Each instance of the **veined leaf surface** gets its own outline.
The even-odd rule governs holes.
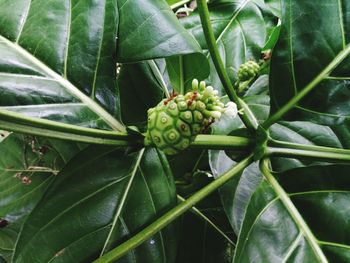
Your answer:
[[[19,231],[26,217],[38,202],[54,178],[63,166],[76,154],[85,146],[74,143],[68,143],[56,140],[50,140],[40,139],[30,136],[23,136],[14,134],[10,134],[5,140],[0,143],[0,218],[7,221],[7,226],[1,228],[0,235],[0,254],[10,262]]]
[[[47,262],[51,260],[59,262],[90,262],[128,238],[141,228],[145,226],[176,203],[175,191],[169,167],[164,156],[154,149],[145,150],[126,156],[123,150],[95,146],[86,149],[70,162],[56,178],[49,190],[27,219],[21,232],[16,248],[14,258],[14,262]],[[120,262],[164,262],[166,258],[174,258],[176,251],[176,232],[174,225],[170,225],[135,250],[131,251]],[[40,251],[36,250],[39,245],[42,249]]]
[[[272,113],[280,108],[322,72],[326,67],[349,43],[350,22],[349,18],[350,6],[347,1],[327,0],[321,2],[297,0],[282,0],[282,7],[283,12],[280,38],[274,50],[271,63],[270,87],[272,106]],[[300,102],[296,106],[294,111],[285,118],[291,120],[307,120],[328,125],[336,125],[349,120],[350,104],[349,72],[350,60],[346,58],[338,67],[334,68],[331,73],[322,76],[322,81]]]
[[[327,166],[317,166],[305,168],[298,168],[275,175],[281,185],[286,191],[297,209],[296,213],[300,213],[302,217],[300,221],[295,221],[281,200],[281,196],[275,192],[267,182],[263,180],[251,199],[246,212],[235,255],[234,262],[253,262],[257,260],[264,262],[320,262],[324,256],[331,262],[348,262],[350,258],[350,247],[348,219],[350,215],[348,209],[350,200],[349,195],[349,165],[329,165]],[[305,234],[305,227],[309,230],[309,234]]]
[[[118,12],[116,1],[112,0],[94,1],[46,1],[0,0],[0,103],[1,109],[11,110],[34,117],[44,118],[82,126],[120,129],[121,125],[112,117],[118,116],[118,99],[115,81],[115,56],[116,34],[118,26]],[[100,107],[99,102],[105,109]]]
[[[209,6],[211,21],[221,57],[224,63],[226,69],[232,81],[237,80],[237,71],[240,65],[249,60],[259,60],[262,49],[268,37],[268,32],[267,27],[276,19],[270,16],[266,16],[265,4],[261,1],[253,1],[245,0],[231,1],[214,1]],[[194,35],[203,49],[207,51],[207,46],[202,29],[198,12],[194,12],[189,16],[181,19],[182,24]],[[224,93],[223,87],[211,61],[211,72],[209,80],[213,86]],[[206,57],[210,58],[209,53]]]

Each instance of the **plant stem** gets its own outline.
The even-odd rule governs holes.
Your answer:
[[[110,246],[111,244],[111,238],[117,224],[117,222],[119,218],[125,203],[130,192],[130,189],[134,181],[134,179],[137,173],[142,158],[144,154],[145,148],[144,148],[139,152],[138,157],[133,169],[127,184],[121,196],[120,200],[118,200],[118,207],[115,214],[109,233],[99,257],[103,256]]]
[[[150,238],[159,231],[187,211],[193,207],[194,205],[219,188],[232,178],[237,175],[245,168],[253,162],[253,155],[251,154],[227,172],[220,177],[203,188],[194,194],[185,201],[179,204],[175,207],[148,226],[128,240],[106,254],[102,257],[94,261],[96,263],[104,263],[113,262],[120,258],[131,250],[142,244],[142,243]]]
[[[115,139],[110,138],[96,137],[89,135],[82,135],[45,129],[41,128],[32,127],[27,125],[17,124],[5,121],[0,121],[0,127],[8,131],[18,132],[19,133],[50,138],[59,139],[78,142],[86,143],[107,145],[116,146],[121,146],[125,147],[130,146],[135,146],[138,144],[129,139],[127,139],[128,135],[125,134],[125,139],[121,138],[113,138]]]
[[[286,104],[282,107],[276,112],[267,120],[261,125],[266,129],[268,128],[279,120],[290,110],[301,100],[311,91],[334,70],[350,53],[350,44],[345,47],[346,48],[339,53],[322,72],[318,75],[306,86],[294,97]]]
[[[5,110],[0,110],[0,129],[26,134],[59,139],[82,142],[86,143],[112,145],[119,146],[129,146],[142,144],[143,142],[137,140],[126,133],[88,128],[42,119],[29,117],[13,112]],[[245,149],[253,144],[253,140],[243,137],[216,135],[198,135],[190,147],[201,149]]]
[[[5,110],[0,110],[0,128],[5,130],[27,134],[60,139],[75,141],[98,144],[117,145],[129,145],[136,144],[136,142],[132,142],[131,137],[125,133],[113,131],[108,131],[83,127],[42,119],[29,117],[13,112]]]
[[[335,161],[350,161],[350,151],[346,154],[335,153],[331,152],[326,152],[311,150],[302,150],[298,149],[284,148],[268,147],[266,151],[266,156],[275,156],[295,158],[299,157],[323,159]]]
[[[197,135],[195,139],[191,144],[191,148],[206,149],[218,149],[222,150],[227,149],[246,149],[253,144],[254,141],[251,139],[243,137],[232,136],[222,135]]]
[[[217,226],[204,214],[198,209],[196,207],[192,207],[191,210],[194,214],[201,218],[220,234],[223,238],[227,240],[229,244],[231,244],[234,248],[236,245],[218,226]],[[179,195],[177,196],[179,201],[182,202],[186,201],[186,199],[185,199]]]
[[[335,153],[343,155],[346,155],[349,159],[350,153],[350,149],[345,149],[329,147],[313,145],[308,145],[293,143],[281,141],[270,139],[268,143],[269,146],[280,148],[296,149],[301,150],[314,151],[322,153]]]
[[[204,33],[210,54],[212,58],[215,67],[226,92],[231,101],[234,101],[237,105],[239,109],[245,108],[249,107],[243,102],[245,101],[240,100],[233,86],[225,69],[224,65],[220,56],[218,48],[210,20],[210,17],[208,7],[206,0],[197,0],[198,9]],[[242,116],[242,120],[247,128],[256,130],[258,123],[254,115],[250,115],[244,114]]]
[[[304,220],[297,209],[292,202],[288,195],[280,185],[272,174],[269,169],[269,163],[268,159],[265,159],[260,162],[260,168],[264,176],[269,183],[272,187],[292,218],[303,234],[305,238],[314,252],[316,257],[320,260],[317,262],[328,263],[328,261],[325,256],[323,252],[317,242],[317,240]]]

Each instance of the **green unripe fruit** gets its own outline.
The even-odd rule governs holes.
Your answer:
[[[177,153],[187,148],[197,135],[208,128],[208,126],[221,116],[221,113],[225,111],[223,103],[221,103],[218,96],[218,92],[211,87],[206,87],[204,82],[199,82],[195,79],[192,84],[193,91],[189,92],[184,95],[178,95],[174,94],[169,98],[163,100],[155,107],[148,110],[148,124],[145,139],[145,145],[154,145],[158,148],[164,151],[165,154],[172,155]]]
[[[260,68],[259,64],[253,61],[248,61],[240,66],[238,70],[238,77],[240,81],[245,81],[249,80],[253,78],[257,75],[259,74]]]

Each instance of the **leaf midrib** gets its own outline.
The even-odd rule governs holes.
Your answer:
[[[100,258],[102,256],[107,248],[116,225],[119,218],[126,202],[128,195],[135,177],[140,164],[141,160],[143,157],[145,149],[142,149],[139,154],[134,165],[134,167],[131,173],[130,174],[130,178],[121,196],[121,199],[119,204],[116,210],[116,212],[112,222],[110,231],[109,232],[100,254]]]
[[[220,34],[216,40],[217,44],[218,43],[229,28],[231,25],[236,19],[241,12],[244,8],[251,0],[245,0],[237,9],[235,13],[233,15],[229,22]]]
[[[124,126],[97,103],[87,96],[76,87],[70,82],[54,71],[27,51],[17,44],[12,42],[0,34],[0,41],[4,42],[8,47],[14,50],[42,70],[43,72],[56,81],[69,92],[81,100],[88,108],[94,112],[104,120],[113,130],[118,131],[125,132],[126,130]]]
[[[80,204],[93,197],[97,194],[124,180],[125,179],[131,175],[128,174],[110,183],[88,195],[76,202],[72,205],[67,208],[61,212],[52,219],[38,230],[36,231],[34,235],[31,236],[27,243],[31,243],[29,242],[34,239],[37,235],[45,229],[50,226],[62,216],[66,214],[66,213]]]
[[[278,201],[281,201],[279,197],[277,197],[273,199],[267,204],[264,207],[257,216],[251,226],[246,236],[245,243],[244,241],[243,247],[245,247],[247,239],[248,240],[249,240],[248,236],[249,237],[254,227],[260,219],[261,215],[275,203]],[[328,190],[309,191],[299,192],[288,194],[290,197],[303,195],[320,194],[326,194],[331,192],[334,193],[341,193],[350,194],[350,191],[342,190],[326,189]],[[318,244],[322,244],[326,242],[325,241],[321,241],[317,239],[315,239]],[[305,238],[304,234],[301,232],[303,237]],[[294,220],[293,218],[291,219],[298,225]],[[334,243],[332,244],[336,245],[339,243]],[[240,253],[239,258],[241,258],[242,254],[241,255]],[[342,246],[342,243],[338,245]],[[299,226],[298,229],[300,229]]]
[[[30,9],[32,2],[32,0],[29,0],[29,2],[25,11],[25,13],[23,17],[21,22],[20,29],[16,38],[16,43],[18,43],[20,38],[26,22],[29,14]]]
[[[227,20],[229,21],[218,37],[217,36],[216,43],[218,44],[221,40],[221,39],[224,35],[226,32],[235,21],[241,12],[248,3],[252,1],[250,0],[245,0],[237,9],[236,11],[231,18],[231,19]],[[208,53],[207,56],[208,59],[210,57],[210,53]]]

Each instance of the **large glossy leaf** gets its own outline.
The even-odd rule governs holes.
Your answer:
[[[116,1],[112,0],[94,1],[49,1],[43,0],[32,1],[14,0],[0,0],[0,106],[4,109],[15,111],[34,117],[44,118],[84,126],[106,128],[110,126],[116,128],[121,127],[113,118],[94,101],[101,103],[112,115],[117,116],[118,109],[117,92],[115,82],[115,50],[118,19]]]
[[[347,1],[327,0],[321,2],[297,0],[282,0],[283,10],[281,33],[279,41],[273,53],[271,68],[271,88],[273,112],[281,107],[302,89],[322,71],[349,42],[349,18],[350,6]],[[338,124],[349,118],[350,106],[349,72],[350,60],[346,60],[335,70],[331,74],[324,77],[322,82],[305,98],[298,104],[295,111],[286,118],[295,120],[306,120],[331,125]]]
[[[209,64],[206,58],[202,53],[202,49],[197,42],[181,25],[171,9],[164,0],[149,1],[145,0],[141,1],[136,0],[128,1],[123,0],[118,2],[119,6],[120,21],[118,51],[118,61],[123,63],[147,60],[154,58],[167,58],[168,70],[172,87],[177,92],[190,84],[193,78],[204,79],[209,75]],[[159,69],[159,63],[154,64],[154,61],[149,61],[138,64],[127,65],[122,67],[121,75],[118,76],[121,92],[122,108],[122,116],[124,121],[129,124],[140,124],[146,120],[146,110],[154,105],[161,100],[159,86],[165,88],[159,79],[162,75],[167,81],[168,75],[161,64]],[[136,96],[142,100],[138,105],[131,105]],[[146,97],[145,94],[152,94]],[[134,92],[129,92],[131,88]],[[157,74],[153,71],[158,70]]]
[[[281,122],[272,126],[270,132],[270,136],[274,139],[282,141],[307,145],[315,145],[340,148],[348,148],[348,134],[344,131],[348,131],[348,127],[332,127],[324,126],[308,122]],[[221,188],[220,192],[224,208],[234,230],[238,233],[245,214],[245,210],[253,192],[255,191],[260,182],[262,177],[257,165],[255,164],[249,167],[243,172],[241,176],[233,179]],[[300,159],[277,157],[271,159],[273,167],[275,171],[284,171],[299,167],[313,166],[318,165],[329,165],[329,163],[312,159]],[[235,164],[223,151],[210,151],[210,159],[211,169],[215,177],[219,176]],[[216,132],[224,128],[223,123],[219,126],[216,126]]]
[[[131,64],[123,64],[120,72],[118,75],[118,84],[120,88],[121,106],[121,113],[123,122],[128,125],[136,125],[142,127],[147,123],[147,110],[156,105],[164,98],[164,91],[161,82],[156,78],[163,75],[159,67],[154,60]],[[155,70],[158,71],[159,75],[156,74]]]
[[[201,52],[200,46],[181,26],[168,6],[163,0],[142,2],[106,0],[102,1],[74,1],[70,0],[49,2],[43,0],[31,1],[14,0],[16,1],[0,0],[0,90],[1,94],[0,103],[1,109],[11,110],[28,115],[83,126],[122,130],[124,129],[113,117],[119,117],[119,99],[116,87],[116,73],[115,62],[118,54],[119,60],[125,62],[190,53]],[[107,111],[100,107],[99,102]],[[163,32],[159,31],[161,25]]]
[[[288,122],[283,121],[273,125],[270,130],[270,134],[272,138],[281,141],[301,144],[306,145],[315,145],[328,147],[349,149],[349,127],[345,125],[335,126],[325,126],[309,122],[302,121]],[[273,167],[275,171],[284,171],[293,168],[314,165],[321,162],[321,161],[306,159],[298,159],[277,157],[272,159]]]
[[[228,218],[235,233],[238,234],[241,228],[244,216],[250,199],[252,195],[258,186],[262,178],[261,173],[260,173],[256,164],[252,164],[244,170],[242,174],[232,179],[223,186],[219,191],[223,207]],[[211,168],[214,174],[214,177],[217,178],[222,174],[232,167],[237,163],[233,161],[222,151],[217,152],[211,151],[210,154],[210,160]]]
[[[170,81],[172,85],[174,90],[178,93],[185,93],[191,89],[192,80],[195,79],[202,80],[206,79],[209,75],[210,71],[209,63],[205,56],[197,54],[193,54],[191,55],[181,56],[177,56],[171,57],[166,59],[167,66],[167,70],[169,75]]]
[[[119,37],[117,54],[119,62],[132,62],[156,58],[160,58],[172,56],[180,54],[188,54],[201,52],[201,48],[191,35],[181,26],[173,12],[165,0],[119,0],[118,2],[120,21],[118,39]]]
[[[29,216],[21,232],[16,248],[14,258],[14,262],[46,262],[50,261],[63,262],[90,262],[121,242],[152,221],[160,214],[176,203],[175,191],[168,165],[163,155],[153,149],[143,151],[126,156],[123,150],[103,147],[89,147],[70,162],[58,176],[42,200]],[[176,241],[176,234],[174,226],[170,226],[150,239],[138,248],[125,256],[120,262],[164,262],[167,257],[170,261],[175,257]]]
[[[264,6],[262,1],[250,1],[244,0],[232,1],[215,1],[209,5],[211,20],[219,49],[221,57],[222,58],[226,69],[232,81],[237,78],[236,73],[241,64],[251,59],[258,60],[263,47],[268,37],[267,28],[270,25],[271,19],[270,15],[266,17],[266,12],[262,7]],[[196,37],[202,48],[206,50],[207,48],[199,17],[198,12],[194,12],[188,17],[181,19],[182,24]],[[217,88],[223,92],[223,88],[211,62],[211,74],[209,80],[213,86]],[[210,58],[209,53],[207,58]]]
[[[214,262],[227,263],[231,262],[231,259],[233,255],[234,248],[233,244],[214,228],[206,220],[193,213],[187,213],[181,218],[180,227],[180,235],[178,253],[176,262],[181,263],[210,263]],[[232,239],[234,236],[230,227],[225,220],[227,220],[224,212],[221,207],[214,207],[210,208],[205,208],[201,209],[212,223],[215,223],[226,236],[227,237]]]
[[[19,230],[25,218],[40,199],[51,182],[66,162],[81,150],[82,146],[72,143],[65,143],[61,141],[53,140],[40,140],[30,136],[23,136],[11,134],[0,144],[0,218],[7,221],[8,225],[0,230],[0,254],[9,260],[12,254]]]
[[[264,180],[251,198],[244,220],[236,250],[234,262],[271,262],[320,262],[323,253],[330,262],[349,262],[350,256],[349,224],[348,219],[350,215],[347,208],[350,204],[349,187],[349,165],[330,165],[328,166],[318,166],[306,168],[299,168],[276,175],[281,185],[286,190],[297,209],[296,213],[300,213],[302,217],[301,221],[295,221],[277,194]],[[306,235],[301,223],[305,223],[307,228],[312,231]]]

